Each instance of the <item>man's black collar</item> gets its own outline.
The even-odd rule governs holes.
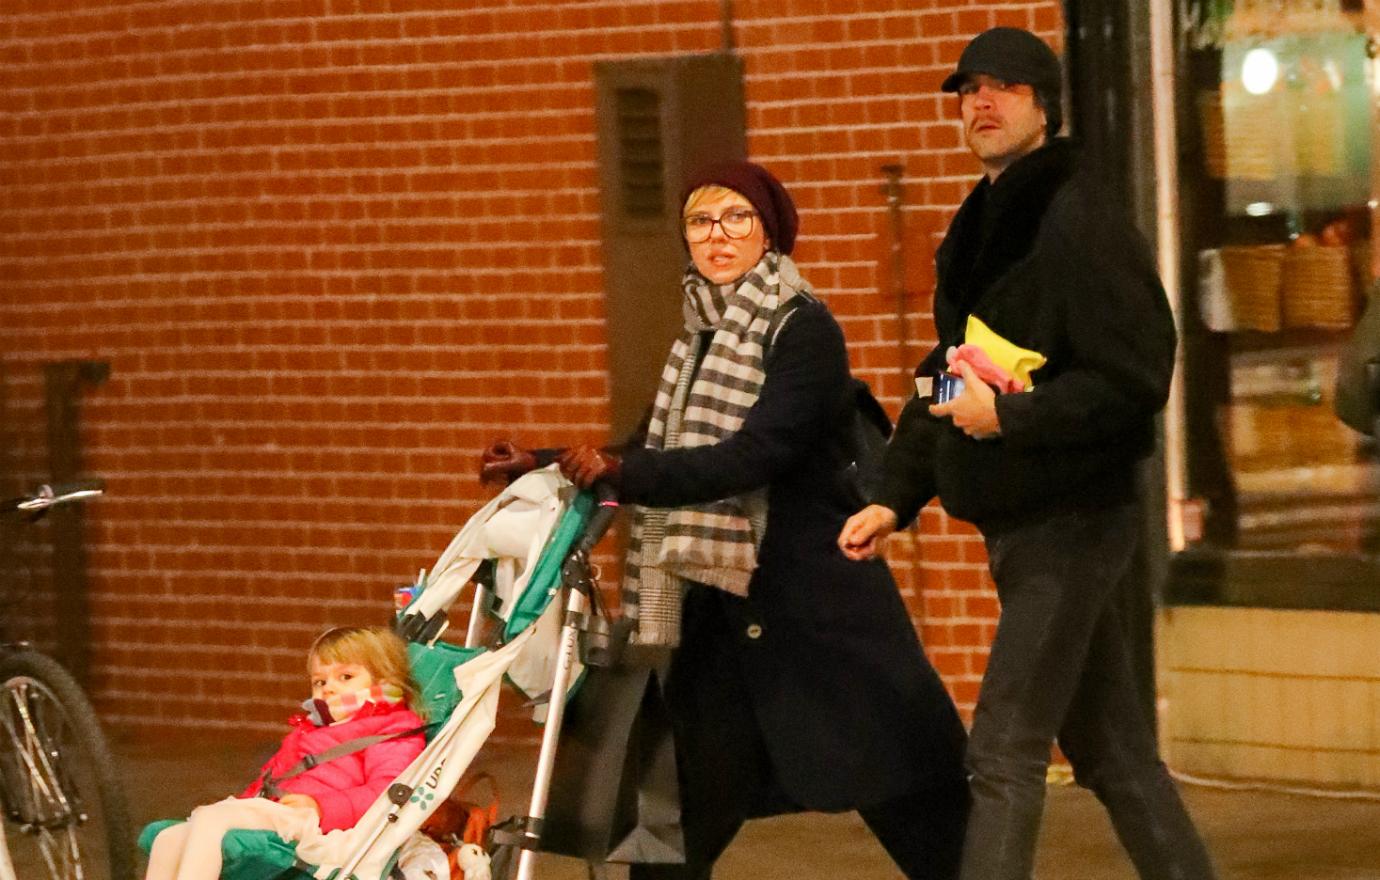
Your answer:
[[[982,183],[991,188],[987,196],[1001,205],[1020,195],[1033,183],[1053,179],[1061,182],[1075,171],[1079,150],[1071,138],[1058,137],[1049,140],[1043,145],[1015,161],[999,175],[994,183],[984,176]]]
[[[935,322],[944,339],[961,332],[961,322],[994,283],[1029,253],[1041,222],[1055,195],[1076,171],[1078,150],[1068,138],[1055,138],[1015,162],[992,183],[985,175],[957,212],[937,257],[941,302],[936,302]]]

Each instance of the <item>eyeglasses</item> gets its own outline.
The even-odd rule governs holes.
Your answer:
[[[683,217],[683,233],[688,243],[702,243],[710,238],[715,224],[719,225],[725,237],[736,240],[748,237],[753,230],[756,211],[741,208],[729,210],[716,219],[702,212]]]

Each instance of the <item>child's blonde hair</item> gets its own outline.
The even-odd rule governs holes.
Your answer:
[[[406,642],[388,627],[375,626],[371,627],[344,626],[329,629],[317,637],[308,654],[308,670],[314,660],[322,664],[353,663],[364,666],[377,683],[389,682],[405,691],[408,706],[420,715],[424,712],[419,688],[411,674]]]

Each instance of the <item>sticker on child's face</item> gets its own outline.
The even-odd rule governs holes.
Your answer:
[[[372,687],[374,683],[372,676],[367,668],[360,664],[352,663],[322,663],[313,659],[310,669],[312,695],[313,699],[328,699],[343,694]]]

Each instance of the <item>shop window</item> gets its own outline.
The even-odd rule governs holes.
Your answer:
[[[1174,578],[1180,597],[1294,607],[1375,607],[1375,561],[1380,548],[1380,470],[1374,438],[1343,425],[1333,410],[1339,355],[1349,340],[1375,275],[1371,249],[1376,172],[1375,42],[1366,25],[1379,17],[1357,0],[1206,0],[1181,5],[1188,53],[1182,109],[1184,201],[1183,251],[1186,255],[1185,372],[1189,488],[1199,511]]]

